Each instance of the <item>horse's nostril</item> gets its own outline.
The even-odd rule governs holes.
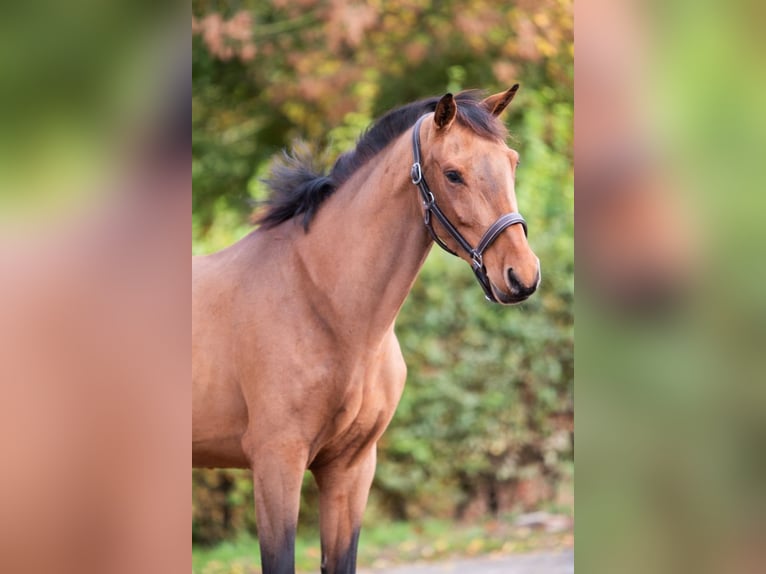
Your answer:
[[[540,274],[539,269],[536,273],[534,281],[529,286],[525,286],[518,278],[512,268],[508,268],[507,272],[508,284],[511,291],[516,294],[527,296],[532,294],[538,286]]]
[[[508,268],[507,272],[509,287],[514,291],[521,291],[523,290],[522,286],[519,281],[514,272],[513,268]]]

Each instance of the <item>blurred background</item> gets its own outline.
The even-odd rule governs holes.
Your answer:
[[[246,233],[251,200],[262,196],[258,180],[272,153],[300,138],[332,155],[351,146],[361,129],[382,110],[420,97],[471,86],[498,92],[517,80],[523,87],[505,118],[525,161],[518,172],[518,196],[543,266],[543,290],[521,307],[499,311],[485,305],[465,265],[434,250],[398,326],[412,372],[400,410],[382,445],[382,462],[361,544],[376,553],[365,560],[437,556],[455,549],[470,554],[572,544],[566,520],[556,527],[550,517],[571,516],[572,308],[572,6],[567,2],[442,2],[437,10],[424,2],[192,3],[191,59],[187,8],[137,2],[6,2],[0,22],[0,339],[0,572],[189,572],[189,453],[189,219],[196,253],[210,252]],[[577,168],[577,567],[587,573],[761,572],[766,556],[766,424],[764,266],[766,87],[763,2],[577,0],[576,160]],[[253,530],[248,481],[238,474],[194,474],[194,560],[212,572],[235,571],[242,555],[255,562],[253,541],[239,548],[236,538]],[[318,565],[318,548],[309,530],[301,559]],[[307,481],[303,520],[312,529],[311,481]],[[192,106],[192,174],[188,170],[189,102]]]
[[[763,296],[764,264],[764,137],[766,133],[764,37],[758,29],[765,16],[763,2],[638,2],[634,0],[577,0],[576,131],[577,198],[576,202],[577,314],[577,569],[590,573],[762,572],[764,567],[766,500],[766,389],[764,374],[766,315]]]
[[[569,0],[504,3],[401,0],[391,2],[317,1],[192,1],[192,105],[193,253],[209,253],[230,244],[250,231],[249,216],[266,191],[261,181],[274,154],[302,139],[330,165],[339,153],[353,147],[360,133],[384,111],[423,97],[474,88],[496,93],[519,81],[521,89],[504,117],[512,135],[509,143],[524,158],[515,181],[520,208],[529,222],[531,245],[542,261],[543,279],[539,293],[514,309],[486,304],[467,266],[437,249],[432,252],[396,324],[409,371],[406,389],[394,419],[380,443],[378,465],[361,541],[360,562],[376,566],[458,553],[477,554],[572,546],[573,480],[573,274],[573,12]],[[257,564],[251,484],[247,471],[193,471],[193,516],[194,566],[197,572],[228,572]],[[315,490],[309,477],[304,484],[298,564],[315,571],[319,555]]]
[[[73,574],[189,571],[190,426],[190,297],[189,228],[191,216],[190,129],[191,56],[189,52],[188,9],[139,2],[4,2],[0,19],[0,453],[0,572]]]

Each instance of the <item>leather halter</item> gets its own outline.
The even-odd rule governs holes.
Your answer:
[[[411,169],[411,180],[419,189],[424,209],[424,223],[434,242],[447,252],[457,256],[456,252],[449,248],[438,236],[433,227],[434,216],[457,243],[470,257],[472,269],[485,294],[486,299],[492,302],[498,302],[492,290],[489,278],[483,262],[483,254],[501,233],[510,226],[516,224],[521,224],[526,237],[527,233],[527,225],[525,220],[519,212],[513,212],[500,216],[486,231],[474,249],[446,216],[439,207],[425,179],[421,162],[420,139],[420,127],[426,116],[421,116],[414,125],[412,138],[414,162]]]

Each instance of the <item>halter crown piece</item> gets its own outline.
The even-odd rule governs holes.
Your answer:
[[[412,138],[414,162],[411,169],[411,180],[418,188],[420,192],[424,210],[424,223],[434,242],[447,252],[457,256],[456,252],[449,248],[438,236],[433,228],[433,217],[437,219],[449,234],[470,257],[472,269],[485,294],[486,299],[491,302],[497,302],[491,287],[490,281],[483,263],[483,254],[501,233],[510,226],[516,224],[521,224],[527,236],[527,225],[525,220],[519,212],[513,212],[500,216],[486,231],[474,249],[446,216],[439,207],[424,177],[421,161],[420,138],[420,127],[426,116],[421,116],[414,125]]]

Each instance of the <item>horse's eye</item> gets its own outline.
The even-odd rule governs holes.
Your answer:
[[[463,179],[459,172],[453,170],[445,171],[445,176],[451,183],[458,184],[463,183]]]

